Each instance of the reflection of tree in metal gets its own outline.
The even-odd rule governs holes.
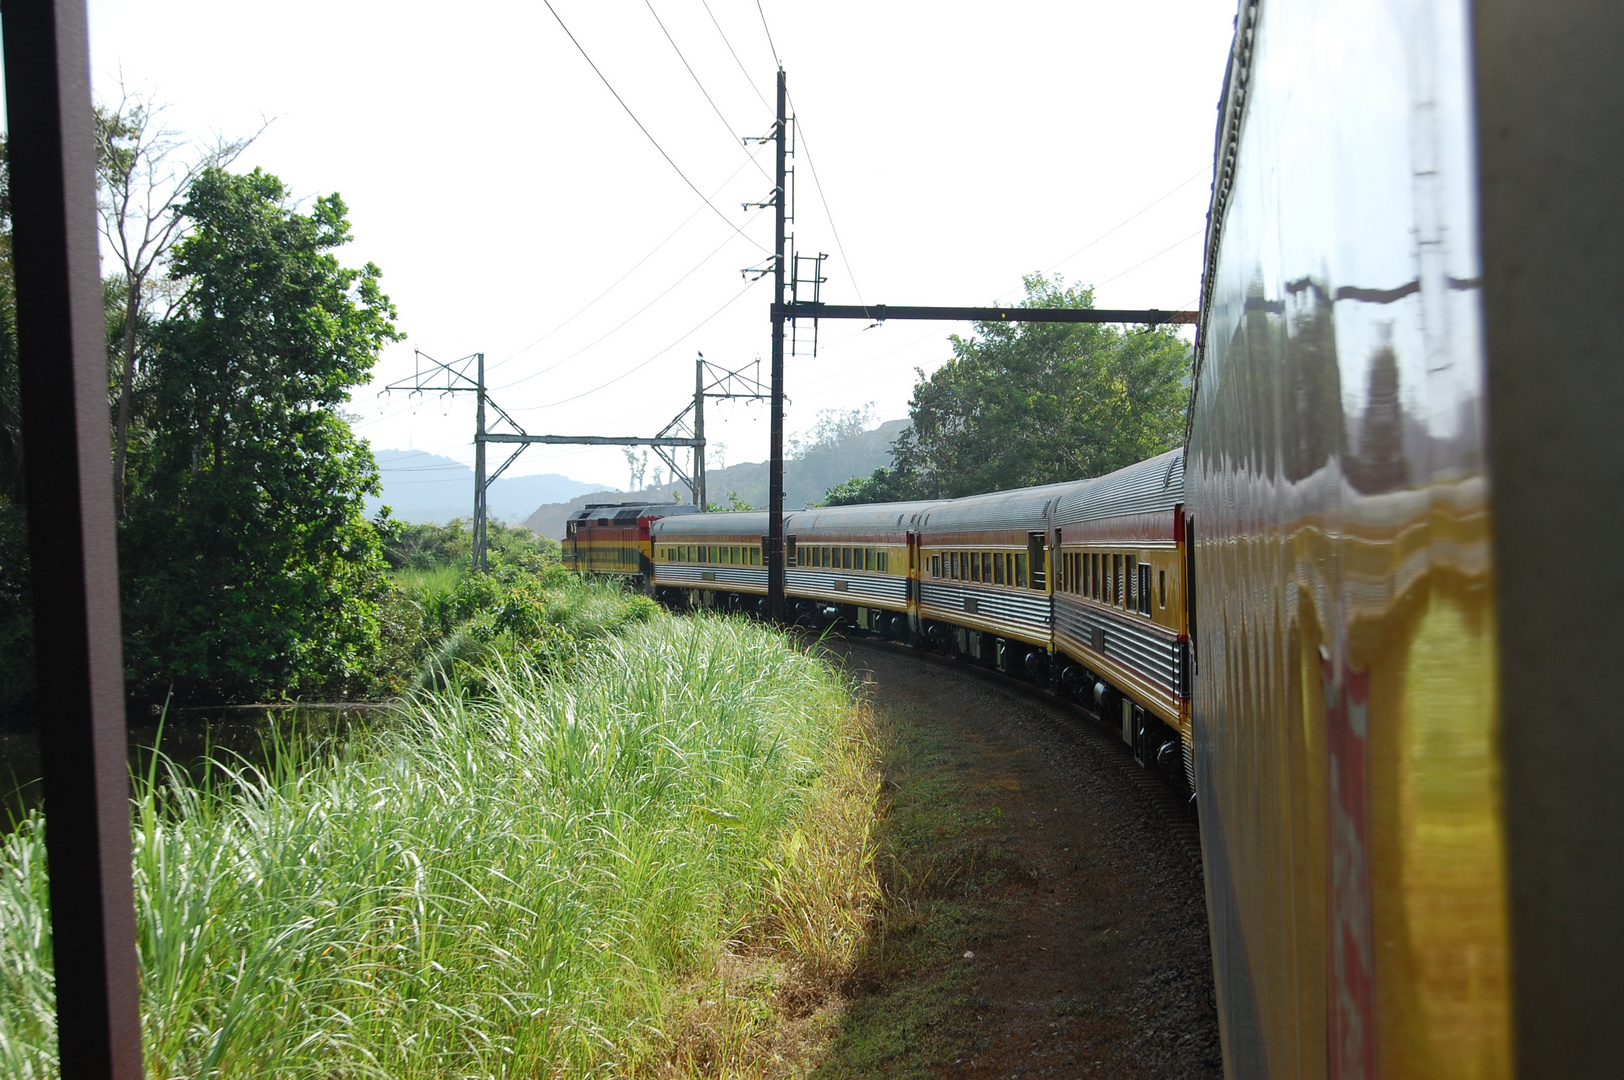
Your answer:
[[[1346,452],[1344,469],[1349,482],[1355,489],[1368,495],[1404,488],[1411,477],[1403,446],[1404,413],[1400,395],[1400,381],[1396,354],[1390,344],[1384,344],[1375,353],[1370,367],[1365,412],[1360,426],[1358,445]]]

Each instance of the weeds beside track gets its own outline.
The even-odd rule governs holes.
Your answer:
[[[286,747],[269,766],[198,785],[156,775],[136,779],[135,871],[146,1055],[151,1076],[570,1076],[598,1071],[725,1074],[741,1064],[764,1024],[760,1005],[789,984],[814,987],[851,969],[875,895],[870,833],[878,806],[877,755],[848,686],[834,669],[771,631],[739,620],[653,616],[597,643],[561,676],[487,668],[482,694],[424,693],[394,723],[336,750],[313,754]],[[0,866],[0,1072],[21,1077],[55,1075],[42,819],[35,817],[8,836]],[[712,1005],[736,957],[753,954],[759,989],[742,1012]]]

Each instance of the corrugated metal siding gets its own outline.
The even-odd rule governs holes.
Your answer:
[[[1016,627],[1033,636],[1047,638],[1049,633],[1049,599],[1045,593],[979,588],[973,585],[928,580],[921,582],[921,614],[963,624],[966,617],[1003,622]],[[965,600],[974,600],[976,607],[974,613],[966,609]]]
[[[1054,524],[1060,526],[1122,515],[1166,511],[1183,502],[1183,452],[1180,448],[1073,487],[1061,499],[1054,513]]]
[[[762,590],[767,588],[766,568],[730,565],[656,564],[654,583],[661,585],[674,585],[716,589],[730,586],[751,587]],[[712,574],[712,578],[704,578],[704,574]]]
[[[1091,648],[1096,627],[1104,631],[1104,657],[1122,665],[1158,687],[1175,700],[1182,696],[1183,652],[1176,637],[1142,620],[1072,601],[1063,596],[1057,599],[1055,615],[1057,632]]]
[[[905,607],[907,599],[907,581],[903,577],[887,575],[866,576],[840,573],[830,570],[790,568],[786,572],[786,592],[791,595],[807,595],[815,593],[821,596],[835,596],[855,602],[867,600],[900,608]],[[843,590],[839,586],[840,581],[846,583]]]

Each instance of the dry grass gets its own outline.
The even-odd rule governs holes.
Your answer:
[[[770,861],[764,925],[748,929],[716,957],[711,969],[685,987],[672,1007],[677,1014],[668,1051],[636,1072],[653,1080],[680,1080],[691,1077],[764,1080],[806,1076],[822,1063],[846,1004],[840,988],[851,975],[875,917],[881,893],[875,870],[874,830],[881,813],[881,748],[871,711],[860,703],[847,713],[836,732],[822,772]]]

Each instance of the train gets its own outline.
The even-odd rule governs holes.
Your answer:
[[[1616,420],[1624,405],[1616,284],[1624,278],[1623,6],[1564,0],[1534,6],[1502,0],[1241,0],[1219,100],[1188,418],[1183,446],[1105,477],[946,501],[809,509],[786,515],[787,596],[797,619],[846,625],[949,653],[1092,704],[1145,762],[1188,788],[1198,808],[1225,1076],[1334,1080],[1616,1076],[1624,1069],[1608,1032],[1624,999],[1624,707],[1609,675],[1619,660],[1624,567],[1616,552],[1624,455]],[[757,612],[765,607],[764,513],[650,516],[627,575],[669,603]],[[601,517],[572,522],[567,550],[598,543]]]
[[[1176,449],[1098,479],[946,500],[815,508],[785,513],[787,613],[802,625],[842,627],[912,644],[1035,683],[1108,715],[1141,764],[1164,767],[1193,792],[1195,783],[1185,577],[1188,554],[1183,535],[1183,451]],[[567,521],[564,560],[582,572],[620,576],[670,607],[765,613],[767,513],[671,513],[670,503],[585,508]]]

